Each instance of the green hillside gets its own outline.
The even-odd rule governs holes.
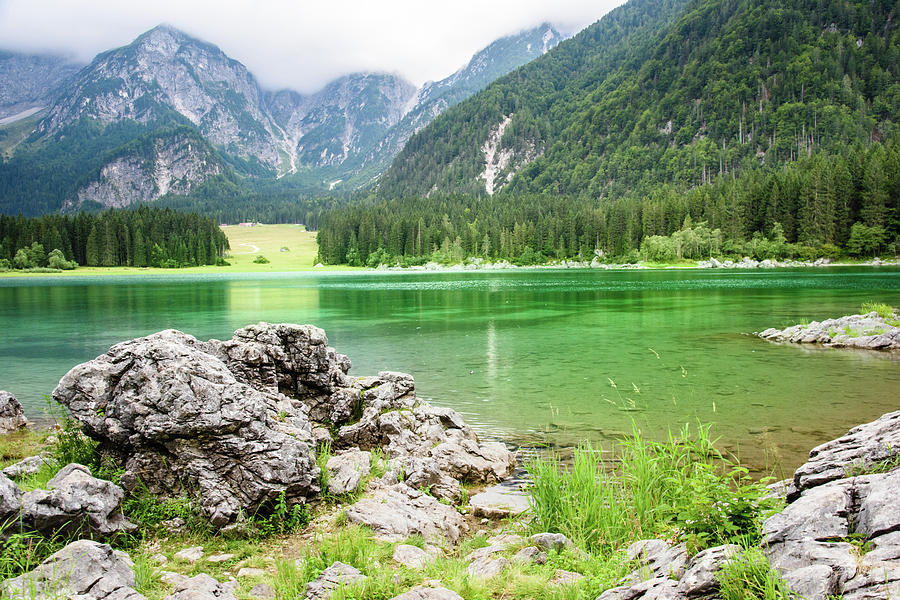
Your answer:
[[[715,250],[729,255],[754,254],[754,239],[782,239],[781,255],[814,256],[864,253],[851,232],[856,222],[874,234],[865,252],[895,251],[900,225],[900,158],[896,122],[900,116],[900,3],[881,1],[811,1],[695,0],[654,14],[651,4],[631,1],[576,37],[436,119],[412,139],[384,177],[378,192],[383,201],[371,207],[330,214],[323,222],[323,258],[343,260],[374,245],[397,257],[424,254],[459,236],[464,256],[516,258],[527,249],[540,259],[592,255],[595,248],[619,257],[643,249],[645,238],[671,236],[692,223],[703,223],[723,241]],[[511,157],[506,171],[499,172],[500,191],[486,200],[483,144],[492,128],[512,116],[498,147]],[[409,219],[378,220],[387,205]],[[417,245],[421,230],[437,237]]]

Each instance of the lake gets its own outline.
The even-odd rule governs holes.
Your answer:
[[[778,466],[789,475],[813,446],[900,406],[900,355],[779,345],[750,336],[753,331],[858,312],[861,302],[872,300],[900,306],[900,268],[830,268],[768,271],[667,270],[663,271],[527,270],[488,272],[393,273],[292,273],[271,275],[153,276],[0,279],[0,388],[16,394],[32,418],[43,414],[45,396],[68,369],[103,352],[113,343],[173,327],[203,339],[229,339],[234,329],[258,321],[310,323],[326,329],[331,345],[351,358],[355,376],[397,369],[414,375],[419,396],[460,411],[481,435],[522,444],[568,447],[584,439],[609,445],[634,427],[656,438],[685,424],[710,423],[722,446],[756,468]]]

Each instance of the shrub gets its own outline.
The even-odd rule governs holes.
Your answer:
[[[256,264],[267,264],[271,262],[267,259],[267,258],[262,255],[258,255],[252,262]]]
[[[67,270],[71,270],[77,268],[77,263],[74,261],[67,261],[64,256],[61,250],[55,249],[48,254],[48,267],[52,269]]]

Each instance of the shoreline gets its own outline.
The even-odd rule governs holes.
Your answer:
[[[789,262],[766,264],[766,261],[737,262],[729,261],[698,261],[694,264],[623,263],[619,264],[579,261],[563,261],[549,264],[515,265],[506,261],[495,263],[459,263],[452,265],[429,263],[425,265],[405,267],[381,265],[377,267],[355,267],[344,265],[313,266],[293,269],[235,268],[209,265],[176,269],[152,267],[80,267],[70,271],[48,272],[9,271],[0,273],[0,281],[19,279],[66,279],[84,277],[128,277],[140,275],[163,276],[218,275],[263,275],[337,273],[422,273],[495,272],[522,270],[656,271],[683,270],[735,270],[774,271],[783,269],[876,267],[900,267],[900,258],[892,261],[838,262]]]

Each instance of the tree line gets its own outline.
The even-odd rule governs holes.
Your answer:
[[[426,261],[457,262],[470,256],[535,264],[549,259],[588,258],[600,254],[611,259],[637,259],[644,246],[659,259],[699,258],[699,253],[663,251],[670,246],[660,240],[701,225],[716,235],[717,245],[703,249],[705,255],[808,258],[896,251],[900,229],[900,134],[883,143],[857,144],[836,155],[817,153],[770,170],[756,169],[745,173],[716,176],[711,182],[688,189],[674,184],[660,184],[645,192],[634,192],[615,199],[598,199],[590,195],[502,193],[486,198],[469,195],[439,195],[382,200],[337,209],[322,215],[318,237],[320,262],[335,264],[422,263]]]
[[[188,266],[213,265],[221,262],[228,246],[228,240],[214,219],[196,214],[144,206],[133,210],[109,210],[95,215],[83,212],[73,215],[52,214],[33,218],[0,214],[0,266],[22,268],[66,268],[60,260],[83,266],[125,266],[144,267],[148,266],[172,268]],[[55,266],[50,264],[51,256],[56,252]]]

